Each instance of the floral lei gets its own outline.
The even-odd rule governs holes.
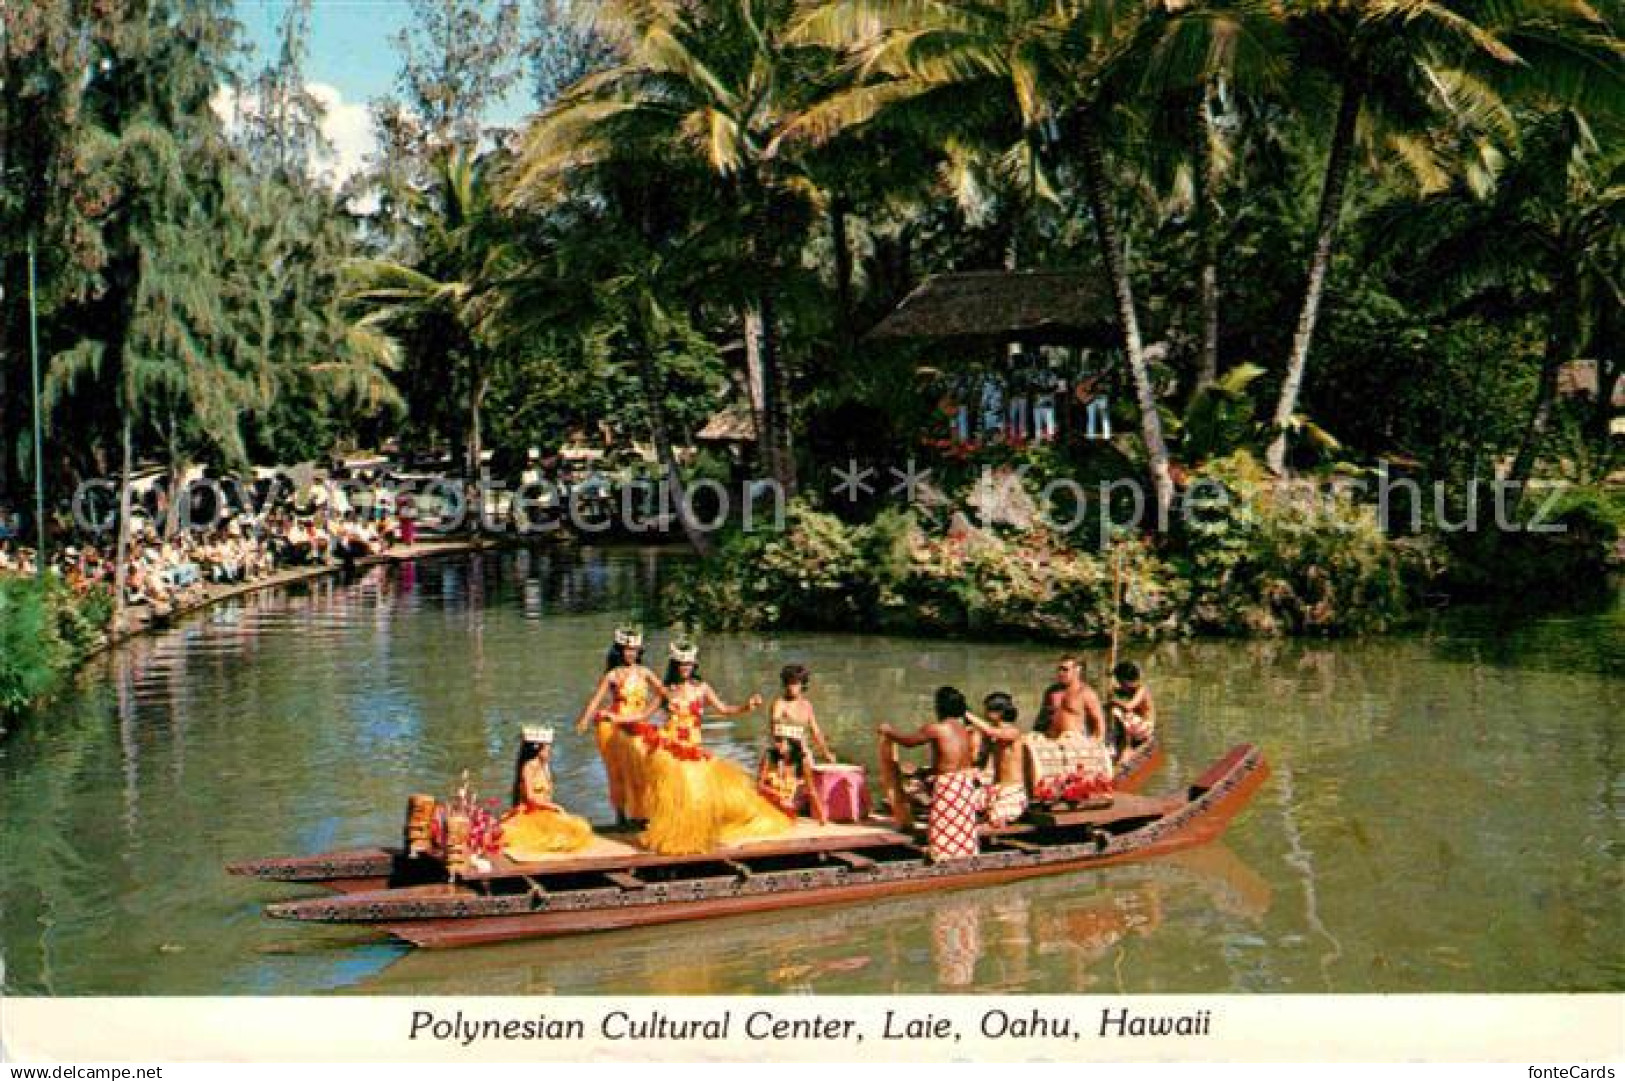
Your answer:
[[[663,750],[679,760],[687,762],[709,761],[713,756],[701,747],[689,745],[666,737],[662,729],[643,721],[625,726],[628,735],[642,741],[647,752],[651,754]]]

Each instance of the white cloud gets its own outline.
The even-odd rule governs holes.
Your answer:
[[[365,167],[366,159],[378,149],[367,105],[360,103],[347,103],[338,89],[329,84],[311,83],[306,85],[308,91],[325,109],[321,129],[332,150],[330,160],[324,163],[323,173],[329,174],[329,182],[336,187]]]
[[[321,130],[328,146],[313,152],[306,171],[335,189],[365,167],[366,160],[375,150],[377,146],[367,106],[363,103],[346,102],[340,89],[325,83],[306,83],[306,90],[323,108]],[[211,106],[229,129],[237,123],[239,111],[251,113],[259,106],[251,93],[240,97],[233,88],[222,86],[212,95]]]

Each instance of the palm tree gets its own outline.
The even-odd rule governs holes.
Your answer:
[[[716,0],[687,4],[605,0],[595,26],[617,45],[624,59],[609,69],[583,78],[540,115],[523,136],[508,198],[513,205],[544,205],[558,197],[560,182],[600,168],[640,161],[657,169],[675,159],[695,162],[725,183],[718,209],[730,208],[744,231],[738,277],[745,295],[738,305],[745,341],[751,406],[767,468],[787,491],[795,487],[787,376],[777,354],[775,300],[780,264],[806,206],[807,187],[785,140],[816,86],[815,69],[784,41],[792,0]]]
[[[112,394],[119,431],[120,486],[113,627],[121,626],[130,526],[130,490],[136,423],[158,422],[177,478],[183,415],[188,435],[219,447],[229,458],[242,458],[241,409],[257,401],[255,380],[236,365],[229,322],[218,292],[219,255],[208,239],[222,224],[226,157],[218,122],[207,105],[218,83],[228,29],[215,11],[155,1],[132,5],[98,44],[104,51],[85,88],[84,170],[101,181],[93,223],[105,261],[102,290],[75,312],[82,328],[76,344],[54,357],[46,375],[46,402],[55,406],[81,381],[99,380]]]
[[[356,247],[356,235],[335,194],[310,179],[266,171],[261,165],[256,176],[239,169],[231,176],[224,204],[230,227],[216,230],[220,299],[231,321],[229,347],[239,370],[252,374],[260,404],[248,417],[250,435],[259,446],[281,453],[282,424],[293,416],[329,416],[351,410],[366,417],[405,409],[392,377],[400,365],[399,344],[387,334],[383,315],[376,312],[355,317],[345,299],[346,270]]]
[[[1016,130],[1033,150],[1063,139],[1075,149],[1098,248],[1112,289],[1116,323],[1135,387],[1144,443],[1161,521],[1166,523],[1174,492],[1168,452],[1149,372],[1132,281],[1106,160],[1105,143],[1136,102],[1149,63],[1157,63],[1163,79],[1192,81],[1224,53],[1214,46],[1221,33],[1233,32],[1233,15],[1215,7],[1166,8],[1125,0],[820,0],[807,6],[796,34],[805,41],[851,48],[853,66],[861,75],[855,86],[808,110],[798,127],[816,139],[887,116],[890,122],[935,127],[953,138],[981,141],[988,130]],[[1211,47],[1190,48],[1199,39]]]
[[[1255,131],[1256,104],[1278,96],[1286,65],[1278,10],[1255,0],[1206,0],[1200,11],[1169,22],[1148,53],[1142,96],[1148,107],[1134,111],[1149,127],[1140,138],[1142,167],[1172,196],[1166,208],[1186,217],[1195,242],[1199,286],[1200,332],[1193,392],[1198,394],[1218,380],[1221,320],[1220,249],[1223,231],[1222,192],[1247,140],[1267,133]]]
[[[424,197],[420,257],[413,263],[363,258],[350,263],[348,297],[353,304],[378,316],[372,326],[387,326],[398,335],[411,334],[413,343],[428,354],[419,361],[463,368],[468,389],[465,471],[469,484],[477,480],[483,463],[482,408],[493,379],[498,354],[487,331],[488,320],[500,302],[498,290],[511,270],[514,254],[504,238],[493,200],[488,161],[478,160],[467,149],[453,148],[434,163],[434,185]]]
[[[638,373],[648,414],[652,440],[672,498],[678,520],[687,540],[700,557],[709,557],[716,551],[707,533],[698,525],[686,492],[683,476],[675,453],[666,406],[667,387],[662,376],[661,360],[672,340],[695,336],[683,315],[662,301],[664,261],[649,252],[642,259],[626,260],[626,272],[606,283],[606,299],[622,309],[621,320],[625,339],[636,356]]]
[[[1605,312],[1619,307],[1625,291],[1625,178],[1625,160],[1616,146],[1605,150],[1581,112],[1561,107],[1524,119],[1519,147],[1494,176],[1491,193],[1482,195],[1463,183],[1421,199],[1383,209],[1375,223],[1376,233],[1407,254],[1407,261],[1428,268],[1427,278],[1412,285],[1446,309],[1500,308],[1539,313],[1545,325],[1545,340],[1536,394],[1507,478],[1521,488],[1532,473],[1551,425],[1561,368],[1592,345],[1603,346]],[[1611,399],[1613,380],[1600,370],[1598,392],[1602,403]]]
[[[1145,46],[1135,54],[1144,74],[1138,86],[1129,88],[1131,107],[1114,109],[1121,174],[1144,192],[1146,204],[1161,223],[1187,235],[1197,289],[1198,327],[1192,394],[1214,385],[1220,369],[1221,296],[1220,254],[1225,231],[1224,196],[1253,141],[1274,136],[1273,127],[1256,123],[1262,107],[1278,95],[1285,68],[1278,13],[1273,6],[1258,0],[1205,0],[1198,6],[1182,10],[1180,17],[1153,22]]]
[[[1321,187],[1306,284],[1273,420],[1274,434],[1266,459],[1277,474],[1286,469],[1287,435],[1296,411],[1359,138],[1385,144],[1421,174],[1425,186],[1441,186],[1449,180],[1431,152],[1428,128],[1441,115],[1462,129],[1493,125],[1504,112],[1495,86],[1482,75],[1498,76],[1522,62],[1508,40],[1521,32],[1561,38],[1569,28],[1596,24],[1596,18],[1582,0],[1526,0],[1501,6],[1465,0],[1317,0],[1290,8],[1286,25],[1297,41],[1299,57],[1328,78],[1335,94],[1335,116]]]

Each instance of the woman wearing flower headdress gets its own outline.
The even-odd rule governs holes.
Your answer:
[[[595,739],[608,776],[609,795],[618,826],[624,827],[632,820],[644,818],[643,796],[646,749],[643,738],[649,717],[661,706],[665,692],[657,676],[643,664],[643,634],[637,628],[619,627],[606,657],[606,671],[576,725],[577,732],[585,732],[590,722],[595,724]]]
[[[704,713],[708,710],[721,717],[736,716],[751,712],[762,705],[763,697],[753,693],[744,705],[729,706],[722,702],[714,690],[700,675],[698,664],[698,647],[687,640],[677,640],[670,645],[668,665],[664,676],[667,722],[663,735],[666,739],[685,746],[698,747],[701,742],[701,726]]]
[[[593,832],[587,820],[566,812],[554,801],[550,761],[554,733],[551,727],[527,727],[522,729],[513,794],[513,808],[502,818],[502,840],[504,855],[517,862],[535,861],[553,853],[578,851],[592,842]]]
[[[708,709],[721,716],[736,716],[761,707],[762,697],[754,694],[742,706],[727,706],[698,672],[698,648],[682,641],[671,644],[665,691],[668,723],[647,757],[647,827],[639,838],[646,848],[669,856],[707,853],[723,845],[782,834],[794,827],[795,817],[763,798],[749,774],[737,764],[711,755],[700,747],[702,718]]]

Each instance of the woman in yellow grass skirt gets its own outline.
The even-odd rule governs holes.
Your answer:
[[[795,818],[762,796],[750,774],[739,765],[711,755],[700,746],[702,718],[708,709],[721,716],[737,716],[760,707],[762,698],[754,694],[743,706],[727,706],[698,674],[698,649],[687,643],[673,643],[665,690],[668,718],[666,729],[645,735],[648,751],[645,799],[648,823],[639,840],[648,849],[666,855],[687,855],[711,852],[724,845],[781,835],[793,829]]]
[[[643,664],[643,636],[637,629],[618,628],[606,660],[606,671],[576,724],[577,732],[585,732],[590,722],[595,725],[595,739],[608,776],[609,796],[619,827],[626,827],[630,821],[648,818],[643,798],[647,785],[646,771],[647,749],[642,736],[647,729],[648,718],[658,709],[665,694],[657,676]]]
[[[502,818],[502,840],[504,855],[518,863],[538,860],[550,854],[576,851],[588,846],[594,833],[586,820],[567,813],[554,801],[550,765],[553,731],[547,727],[526,727],[522,731],[513,796],[513,808]]]

